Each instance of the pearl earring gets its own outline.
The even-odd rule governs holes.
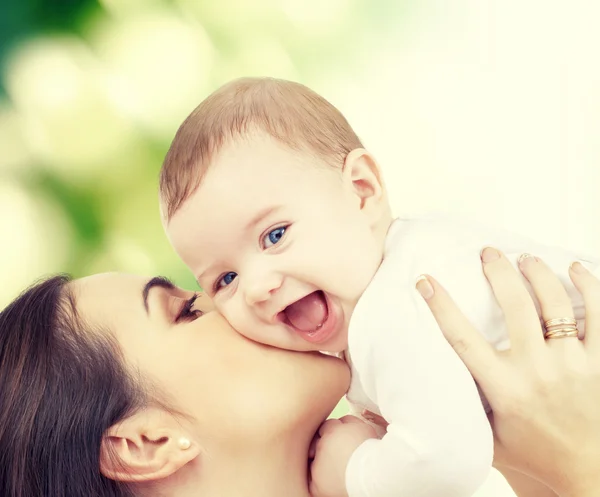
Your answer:
[[[188,439],[183,437],[179,439],[178,444],[178,445],[181,450],[186,450],[190,448],[191,446],[191,441]]]

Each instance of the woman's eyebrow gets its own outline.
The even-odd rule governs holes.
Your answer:
[[[148,299],[149,293],[152,288],[157,287],[163,288],[171,290],[175,288],[175,286],[168,278],[161,276],[156,276],[149,280],[145,285],[142,291],[142,298],[143,304],[147,314],[149,314]]]

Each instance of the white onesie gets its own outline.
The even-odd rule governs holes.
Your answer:
[[[488,477],[493,457],[493,436],[475,382],[465,366],[445,339],[425,302],[414,287],[418,276],[425,273],[434,276],[448,291],[458,306],[489,342],[499,349],[509,348],[509,342],[502,312],[482,271],[480,252],[486,245],[501,249],[516,267],[517,257],[526,252],[540,257],[560,278],[572,299],[576,318],[584,319],[583,301],[568,277],[569,264],[578,259],[590,269],[599,273],[599,262],[555,248],[550,248],[516,235],[456,221],[429,218],[412,220],[396,219],[388,232],[383,262],[355,308],[349,327],[347,359],[352,369],[352,382],[347,397],[353,409],[368,409],[383,416],[389,424],[384,438],[365,441],[353,454],[346,469],[346,486],[350,497],[470,497]]]

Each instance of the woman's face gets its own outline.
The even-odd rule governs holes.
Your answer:
[[[111,331],[121,345],[127,362],[153,381],[174,400],[174,408],[192,417],[200,438],[209,436],[224,444],[243,436],[247,440],[275,436],[298,424],[315,427],[332,409],[348,388],[349,372],[343,361],[316,353],[301,353],[272,348],[252,342],[235,332],[221,315],[213,310],[210,300],[200,294],[190,310],[188,301],[194,294],[172,286],[166,280],[155,278],[149,280],[137,276],[109,273],[83,278],[72,283],[79,313],[89,323]]]

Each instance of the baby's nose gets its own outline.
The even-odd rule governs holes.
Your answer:
[[[274,274],[265,275],[256,279],[257,281],[249,282],[246,289],[246,300],[248,305],[256,305],[268,301],[281,286],[281,278]]]

